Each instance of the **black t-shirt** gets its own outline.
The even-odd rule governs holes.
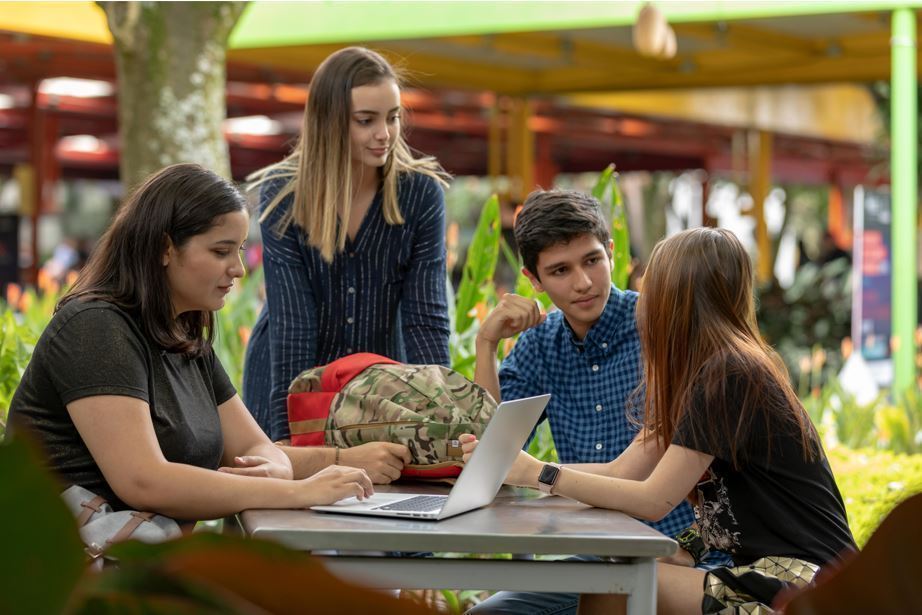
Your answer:
[[[101,301],[82,302],[75,300],[64,306],[53,318],[41,336],[10,406],[9,420],[12,434],[27,431],[43,447],[49,466],[67,484],[80,485],[106,498],[115,509],[129,508],[114,493],[100,471],[67,412],[66,405],[81,398],[102,395],[130,396],[147,402],[158,442],[167,461],[214,469],[218,468],[223,452],[223,440],[217,407],[237,393],[212,350],[195,359],[165,351],[146,337],[130,314],[109,303]]]
[[[704,429],[709,424],[717,424],[729,413],[740,408],[752,378],[744,373],[727,373],[724,392],[706,397],[700,388],[694,393],[692,407],[677,427],[672,443],[715,456],[711,466],[697,486],[698,502],[695,510],[702,539],[709,547],[729,553],[737,565],[744,565],[764,556],[796,557],[821,566],[856,547],[848,526],[844,504],[822,447],[817,442],[818,456],[812,461],[805,460],[801,440],[795,425],[759,411],[753,416],[746,441],[737,443],[739,451],[748,450],[748,455],[738,454],[739,470],[733,467],[729,440],[710,445]],[[779,387],[766,392],[772,404],[789,405]],[[728,426],[734,433],[739,421],[735,413]],[[804,412],[801,407],[791,411]]]

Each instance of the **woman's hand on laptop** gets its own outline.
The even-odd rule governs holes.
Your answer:
[[[509,485],[530,487],[537,488],[537,480],[544,463],[525,452],[520,451],[513,465],[504,482]],[[463,434],[458,437],[462,445],[463,461],[467,462],[480,441],[472,434]]]
[[[305,489],[305,508],[315,505],[327,505],[349,497],[355,497],[361,501],[374,494],[373,483],[364,469],[333,465],[327,467],[308,478],[297,481],[294,481]]]

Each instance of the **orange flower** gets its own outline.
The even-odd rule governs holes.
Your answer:
[[[850,337],[846,336],[841,343],[841,351],[843,359],[848,359],[853,351],[853,343]]]
[[[449,249],[451,250],[456,248],[459,240],[459,226],[457,222],[452,222],[448,227],[446,233],[446,243]]]
[[[22,294],[18,303],[18,308],[20,312],[24,313],[28,311],[31,306],[33,302],[33,293],[29,292],[22,293]]]
[[[899,336],[892,336],[890,340],[891,353],[895,353],[899,351],[901,346]]]
[[[6,301],[9,306],[14,309],[18,306],[22,293],[22,288],[17,284],[11,283],[6,286]]]
[[[458,257],[457,250],[459,238],[459,226],[456,222],[452,222],[448,227],[446,236],[447,256],[447,267],[448,271],[452,271],[457,263]]]
[[[251,328],[245,326],[241,326],[238,330],[238,334],[244,346],[247,346],[250,338],[251,332]]]
[[[44,292],[47,292],[53,281],[52,277],[48,273],[44,268],[38,270],[37,277],[37,285],[38,289]]]
[[[481,301],[476,304],[474,308],[478,322],[482,323],[488,315],[488,310],[485,302]]]
[[[79,272],[75,270],[70,270],[67,275],[65,283],[67,288],[72,288],[76,281],[79,276]]]

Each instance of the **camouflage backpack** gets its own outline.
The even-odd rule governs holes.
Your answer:
[[[485,390],[455,371],[438,365],[405,365],[369,352],[344,357],[327,365],[307,370],[294,379],[289,388],[288,411],[292,445],[323,445],[344,448],[377,441],[401,443],[409,448],[412,462],[402,470],[405,477],[445,478],[460,475],[462,453],[457,437],[465,432],[480,435],[495,411],[496,403]]]

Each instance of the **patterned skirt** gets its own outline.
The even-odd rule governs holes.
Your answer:
[[[746,566],[716,568],[708,572],[705,577],[702,613],[706,615],[767,615],[775,612],[770,607],[778,593],[789,588],[801,588],[811,583],[819,569],[817,565],[796,558],[768,556],[757,560]]]

